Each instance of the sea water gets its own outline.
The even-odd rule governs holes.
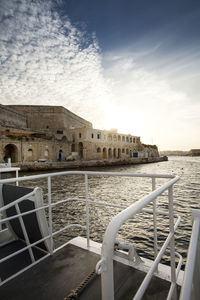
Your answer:
[[[164,162],[144,164],[94,168],[89,169],[95,171],[114,172],[172,174],[180,176],[180,180],[174,185],[174,207],[175,213],[181,216],[181,222],[175,235],[176,241],[176,251],[182,254],[185,262],[191,234],[192,222],[191,212],[193,208],[199,208],[200,194],[200,157],[169,157],[168,161]],[[93,177],[89,176],[89,199],[94,200],[118,204],[126,206],[130,205],[151,192],[151,179],[145,178],[116,177],[98,176]],[[144,256],[148,258],[153,258],[153,220],[152,215],[143,212],[138,214],[123,225],[119,232],[119,236],[134,244],[140,255]],[[83,175],[72,175],[70,176],[59,176],[52,179],[52,198],[53,202],[71,197],[85,198],[85,184]],[[84,202],[70,201],[69,203],[53,208],[53,218],[54,230],[58,230],[62,226],[72,223],[80,223],[85,226],[86,215]],[[102,242],[105,229],[112,217],[121,211],[121,209],[109,207],[90,205],[90,237],[97,242]],[[169,222],[168,217],[158,216],[158,245],[161,247],[169,232]],[[85,236],[85,230],[71,229],[64,232],[57,238],[63,242],[77,235]],[[157,198],[157,208],[168,211],[168,199],[166,191],[163,196]],[[44,195],[44,200],[47,201],[47,179],[34,180],[34,185],[42,187]],[[156,187],[160,186],[167,180],[161,179],[156,179]],[[169,257],[166,253],[164,257],[164,263],[169,263]],[[33,182],[27,182],[22,185],[33,186]]]

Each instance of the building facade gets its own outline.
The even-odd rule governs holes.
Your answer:
[[[155,157],[159,155],[156,147],[146,147],[140,142],[140,137],[129,134],[119,134],[116,129],[110,130],[102,130],[94,129],[91,123],[83,119],[64,108],[59,106],[38,106],[20,105],[10,106],[0,105],[0,137],[1,141],[0,150],[0,162],[5,161],[10,157],[12,162],[56,161],[81,160],[101,160],[124,159],[136,156],[147,157]]]

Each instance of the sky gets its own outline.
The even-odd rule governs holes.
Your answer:
[[[90,0],[0,0],[0,104],[59,105],[70,110],[91,122],[96,129],[104,129],[117,128],[119,133],[125,133],[140,136],[143,143],[150,144],[157,144],[159,150],[189,150],[193,148],[200,148],[200,28],[200,0],[194,0]]]

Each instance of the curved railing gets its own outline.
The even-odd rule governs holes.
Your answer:
[[[174,293],[175,289],[177,276],[175,266],[174,233],[180,222],[180,218],[179,216],[174,227],[173,199],[173,186],[179,179],[179,177],[175,177],[167,183],[160,188],[154,191],[149,195],[143,198],[130,206],[121,212],[112,219],[107,228],[104,237],[102,247],[102,256],[101,260],[98,264],[99,273],[101,273],[101,277],[102,297],[103,300],[114,300],[114,289],[113,266],[113,259],[114,247],[116,236],[120,228],[126,221],[134,216],[138,213],[145,207],[152,202],[165,191],[168,190],[169,210],[169,221],[170,232],[167,238],[157,256],[151,268],[147,274],[134,299],[141,299],[161,259],[170,242],[171,262],[171,280],[172,284],[169,293],[169,298]]]

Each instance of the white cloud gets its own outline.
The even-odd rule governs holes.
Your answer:
[[[136,53],[120,53],[116,51],[104,56],[103,63],[98,47],[98,43],[95,36],[88,36],[86,32],[81,31],[74,27],[67,18],[63,21],[52,6],[54,1],[1,0],[0,5],[0,54],[1,58],[0,81],[0,103],[5,104],[19,104],[60,105],[65,107],[92,122],[96,128],[117,128],[123,133],[131,133],[141,136],[143,141],[147,143],[157,143],[162,149],[177,148],[200,148],[196,138],[199,134],[200,123],[199,118],[200,107],[197,101],[192,104],[189,95],[195,95],[191,84],[187,85],[187,89],[181,88],[180,72],[184,73],[182,67],[187,65],[190,61],[179,60],[179,69],[174,65],[175,57],[170,65],[170,56],[162,63],[158,60],[153,61],[148,65],[142,62],[143,58],[146,63],[149,54],[151,59],[159,47],[159,44],[149,50],[145,49]],[[182,82],[186,84],[188,76],[182,76]],[[199,70],[195,80],[196,87],[198,80]],[[194,82],[192,76],[190,82]]]
[[[108,86],[102,74],[101,59],[96,39],[77,29],[67,19],[64,24],[57,13],[53,10],[51,1],[38,1],[30,2],[25,0],[15,1],[1,1],[0,27],[1,59],[2,64],[0,85],[1,91],[0,101],[4,104],[30,104],[53,105],[62,105],[75,112],[92,121],[103,118],[102,102],[106,100]]]
[[[177,148],[186,149],[198,147],[198,142],[197,137],[200,123],[198,117],[200,110],[200,105],[196,103],[192,103],[184,89],[178,89],[174,87],[169,77],[164,74],[161,78],[156,70],[147,70],[143,67],[137,65],[137,61],[131,56],[122,54],[114,55],[113,61],[111,53],[109,55],[109,63],[106,69],[106,63],[108,57],[105,57],[105,77],[112,79],[112,90],[115,101],[115,106],[110,107],[112,114],[111,118],[107,118],[108,126],[118,127],[123,132],[131,132],[142,136],[142,140],[147,143],[157,143],[163,149]]]

